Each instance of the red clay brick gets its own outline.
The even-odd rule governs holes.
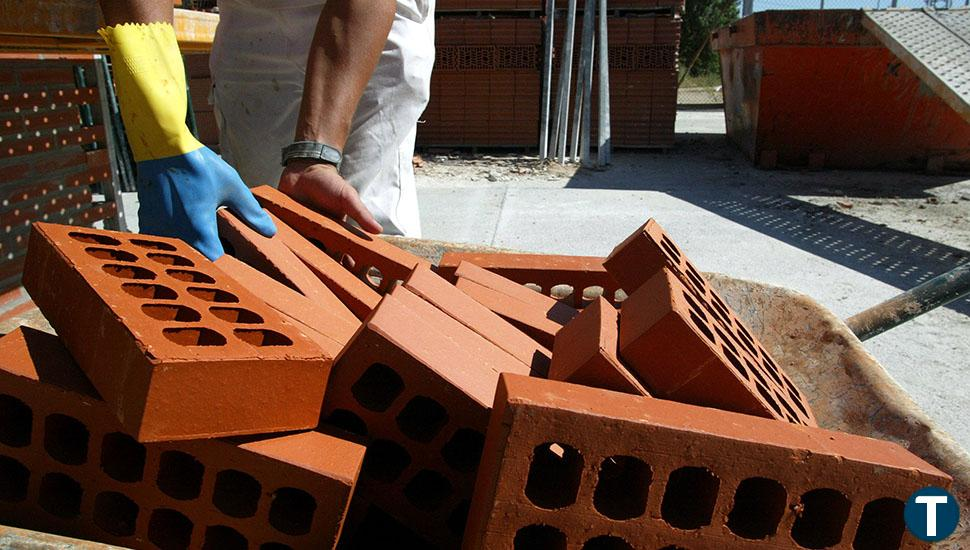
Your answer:
[[[204,440],[143,445],[124,434],[111,409],[103,402],[56,336],[23,327],[0,339],[0,431],[3,445],[0,454],[0,476],[4,481],[4,498],[0,499],[0,518],[24,527],[130,547],[185,547],[234,548],[232,540],[245,540],[251,548],[275,544],[293,548],[333,548],[336,544],[364,454],[363,446],[316,432],[238,440]]]
[[[676,276],[663,268],[624,302],[620,318],[619,347],[621,356],[656,397],[808,425],[816,424],[805,405],[792,400],[780,371],[768,371],[756,365],[743,349],[736,348]]]
[[[333,316],[342,318],[349,322],[356,320],[355,316],[325,284],[292,252],[281,238],[268,238],[259,234],[223,208],[218,213],[220,237],[228,241],[232,249],[232,255],[300,293],[321,306],[331,311]],[[251,288],[256,294],[260,293],[257,289]]]
[[[497,392],[463,548],[579,548],[592,539],[611,548],[816,548],[827,547],[928,548],[904,529],[903,504],[912,492],[928,485],[948,487],[952,478],[893,443],[657,399],[640,397],[542,379],[503,375]]]
[[[552,363],[549,370],[549,379],[564,381],[588,386],[644,396],[650,395],[641,382],[622,364],[617,355],[618,347],[618,311],[601,297],[596,300],[559,331],[556,337]]]
[[[261,205],[307,239],[314,241],[335,258],[348,257],[353,260],[355,274],[380,292],[385,293],[398,281],[403,281],[418,265],[430,265],[427,261],[392,245],[376,236],[367,234],[360,230],[335,221],[306,207],[274,188],[265,185],[252,190]]]
[[[460,290],[450,284],[429,269],[422,267],[415,270],[404,283],[404,287],[435,306],[487,340],[515,357],[531,369],[534,375],[545,377],[548,370],[552,355],[550,351]]]
[[[246,288],[259,295],[264,302],[298,326],[322,348],[325,357],[332,361],[349,341],[360,325],[356,320],[349,322],[333,313],[330,309],[324,307],[252,267],[229,255],[225,255],[214,262],[217,267]]]
[[[270,214],[277,227],[277,238],[283,241],[290,249],[361,321],[367,318],[380,301],[380,294],[354,275],[319,248],[300,235],[274,215]]]
[[[23,284],[127,431],[140,441],[161,441],[313,428],[325,388],[328,364],[320,348],[256,297],[211,264],[202,255],[180,240],[39,223],[31,233]]]
[[[606,270],[603,265],[604,258],[596,257],[530,254],[446,252],[442,257],[437,267],[437,272],[450,281],[455,282],[455,272],[462,261],[466,261],[521,284],[533,284],[539,286],[543,294],[550,295],[563,286],[570,293],[573,307],[583,307],[591,301],[594,294],[600,294],[609,300],[614,301],[616,292],[621,287]]]
[[[678,277],[695,302],[707,315],[728,347],[743,359],[752,373],[762,379],[770,379],[778,386],[776,396],[781,397],[788,414],[781,416],[796,417],[810,425],[815,425],[816,421],[807,399],[748,328],[710,284],[704,275],[693,264],[656,221],[651,219],[615,249],[604,265],[622,285],[627,294],[632,294],[658,271],[665,267]],[[624,346],[621,321],[621,354]]]
[[[426,541],[442,547],[456,547],[460,541],[464,517],[470,499],[488,415],[500,372],[530,373],[527,367],[405,288],[398,287],[385,297],[338,360],[330,380],[321,419],[366,437],[370,442],[351,513],[357,520],[346,537],[359,542],[367,538],[375,517],[389,516]]]

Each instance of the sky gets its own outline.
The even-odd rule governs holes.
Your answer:
[[[754,10],[759,11],[774,9],[792,9],[819,8],[821,0],[754,0]],[[852,9],[865,8],[889,7],[891,0],[825,0],[825,8],[848,8]],[[925,4],[924,0],[897,0],[897,7],[923,7]],[[967,0],[951,0],[951,5],[955,7],[964,5]],[[942,6],[946,2],[942,1],[938,3]]]

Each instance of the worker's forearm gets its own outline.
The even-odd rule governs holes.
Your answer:
[[[130,23],[173,22],[173,3],[169,0],[98,0],[107,26],[112,26],[125,23]]]
[[[309,53],[305,86],[299,120],[296,131],[296,140],[319,141],[343,149],[357,104],[378,61],[392,24],[396,5],[395,0],[343,0],[327,2],[320,17]]]

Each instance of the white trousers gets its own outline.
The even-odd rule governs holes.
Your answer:
[[[221,154],[249,186],[277,185],[281,173],[280,150],[293,141],[303,93],[309,47],[325,0],[219,0],[220,18],[210,60],[216,116],[220,129]],[[351,130],[344,151],[341,175],[356,188],[362,200],[387,233],[420,238],[421,231],[412,161],[417,121],[428,102],[434,54],[434,0],[398,0],[394,21],[379,61],[354,114]]]

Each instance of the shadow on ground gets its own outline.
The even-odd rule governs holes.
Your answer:
[[[670,152],[641,155],[642,162],[619,164],[617,170],[598,171],[580,170],[567,184],[567,188],[648,190],[663,192],[778,240],[903,290],[909,289],[970,260],[970,252],[856,217],[846,212],[800,200],[794,196],[844,196],[895,199],[930,197],[926,190],[965,180],[967,176],[945,176],[880,172],[830,171],[761,171],[755,168],[721,136],[702,136],[681,137],[677,148]],[[949,304],[951,310],[970,316],[970,297]],[[635,174],[617,173],[635,169]]]

